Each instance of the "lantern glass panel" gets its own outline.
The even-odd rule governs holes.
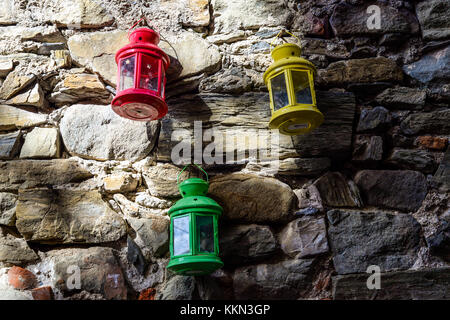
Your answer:
[[[197,236],[197,240],[198,252],[205,253],[214,253],[214,231],[213,216],[196,216]]]
[[[271,91],[274,110],[275,111],[276,111],[284,107],[289,104],[288,94],[286,86],[285,75],[285,73],[281,73],[270,80],[271,82]]]
[[[161,75],[160,77],[161,81],[160,79],[161,87],[161,97],[165,98],[165,73],[164,68],[161,68]]]
[[[190,215],[174,218],[173,223],[173,255],[176,256],[190,253]]]
[[[312,104],[313,102],[311,92],[309,79],[309,75],[308,71],[300,71],[292,70],[292,75],[293,85],[297,104]]]
[[[142,55],[141,66],[140,83],[139,87],[143,89],[147,89],[155,91],[158,91],[158,76],[159,60],[158,60],[146,55]]]
[[[120,78],[119,91],[125,90],[127,89],[134,88],[134,83],[135,63],[136,59],[134,55],[133,56],[127,57],[121,60],[120,61]]]

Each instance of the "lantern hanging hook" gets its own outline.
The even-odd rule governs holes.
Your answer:
[[[284,33],[286,33],[297,39],[299,43],[299,47],[301,45],[301,41],[299,37],[296,36],[287,30],[285,29],[281,29],[274,39],[271,41],[270,46],[270,51],[274,50],[272,49],[274,41],[280,38],[282,39],[281,35]],[[283,40],[284,42],[284,39]]]
[[[209,180],[208,175],[205,170],[198,165],[196,164],[189,164],[185,166],[177,176],[177,186],[179,183],[179,178],[182,173],[190,166],[195,166],[199,169],[205,174],[207,183],[209,183]]]

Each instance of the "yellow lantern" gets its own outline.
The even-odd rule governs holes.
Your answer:
[[[315,66],[309,61],[300,57],[301,53],[301,49],[298,45],[290,43],[285,43],[276,47],[272,50],[271,55],[274,61],[265,72],[263,77],[270,94],[270,105],[272,115],[269,124],[269,129],[279,129],[280,133],[287,135],[295,135],[307,133],[313,130],[322,124],[324,117],[317,107],[314,86],[314,78],[317,72]]]

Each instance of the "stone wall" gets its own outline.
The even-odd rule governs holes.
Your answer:
[[[411,299],[432,298],[449,299],[450,263],[449,221],[450,153],[447,148],[450,134],[450,6],[448,0],[394,1],[196,0],[69,0],[34,1],[2,0],[0,14],[0,299]],[[225,267],[208,277],[179,277],[167,271],[169,231],[168,209],[179,197],[175,179],[180,169],[171,162],[171,152],[183,138],[172,133],[194,137],[195,121],[202,121],[202,128],[237,137],[256,132],[268,143],[269,97],[261,76],[271,62],[269,45],[282,27],[301,37],[303,55],[318,66],[317,88],[319,109],[325,114],[325,123],[309,135],[279,138],[280,163],[278,170],[249,156],[243,161],[204,165],[211,175],[210,195],[226,209],[220,224],[220,248]],[[118,118],[109,106],[115,91],[115,51],[127,43],[127,29],[144,14],[163,38],[160,45],[171,57],[167,89],[169,114],[160,121],[141,123]],[[368,30],[366,8],[373,3],[381,8],[381,28]],[[367,290],[368,266],[377,265],[381,271],[381,290]],[[228,152],[242,151],[246,146],[227,139],[225,146]],[[76,273],[81,279],[77,290]]]

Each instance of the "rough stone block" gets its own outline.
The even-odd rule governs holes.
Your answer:
[[[416,211],[420,206],[427,192],[427,185],[425,176],[421,173],[416,171],[402,170],[364,170],[357,173],[354,179],[360,190],[367,205],[378,206],[406,211]]]
[[[382,212],[365,213],[355,212],[348,212],[337,210],[332,210],[327,213],[329,224],[328,232],[329,244],[333,253],[333,260],[335,268],[338,274],[360,273],[365,272],[370,265],[378,265],[382,272],[387,271],[409,269],[417,259],[421,236],[421,226],[410,214],[400,214],[394,215]]]
[[[20,148],[20,145],[22,133],[21,131],[17,131],[15,132],[4,134],[0,134],[0,159],[2,160],[6,160],[14,158],[18,152]]]
[[[8,191],[17,190],[21,188],[32,188],[37,186],[52,185],[59,185],[71,182],[77,182],[86,179],[91,178],[92,174],[81,166],[76,160],[70,159],[55,159],[53,160],[24,160],[0,162],[0,191]]]
[[[440,268],[432,270],[416,270],[381,273],[381,290],[369,290],[367,287],[367,281],[369,274],[339,276],[333,277],[333,298],[337,300],[435,300],[445,300],[449,299],[450,273],[450,268]]]
[[[243,221],[251,223],[262,223],[266,222],[277,223],[282,223],[291,220],[295,217],[293,213],[297,200],[295,195],[289,186],[275,179],[243,174],[229,174],[231,175],[218,176],[211,180],[209,190],[209,194],[219,202],[224,207],[224,218],[232,220]]]
[[[108,206],[102,199],[98,191],[85,191],[51,190],[44,188],[37,189],[19,190],[19,197],[16,212],[16,227],[25,239],[45,243],[99,243],[119,240],[126,232],[126,225],[123,219]]]
[[[60,151],[60,142],[59,133],[57,128],[35,128],[25,136],[25,140],[20,153],[20,158],[55,158],[59,157]]]
[[[70,107],[65,110],[59,126],[63,142],[69,153],[88,159],[103,160],[140,160],[147,156],[155,146],[159,124],[159,121],[141,122],[125,119],[114,113],[110,106],[94,105],[85,105],[77,104]]]
[[[328,246],[325,222],[323,218],[306,217],[302,217],[291,222],[283,229],[279,235],[281,248],[285,253],[293,258],[305,258],[328,252]]]
[[[232,225],[221,228],[219,235],[220,242],[220,254],[223,260],[226,265],[242,265],[251,262],[255,262],[263,260],[275,254],[278,247],[277,241],[271,230],[268,226],[257,225],[253,224],[249,225]]]

